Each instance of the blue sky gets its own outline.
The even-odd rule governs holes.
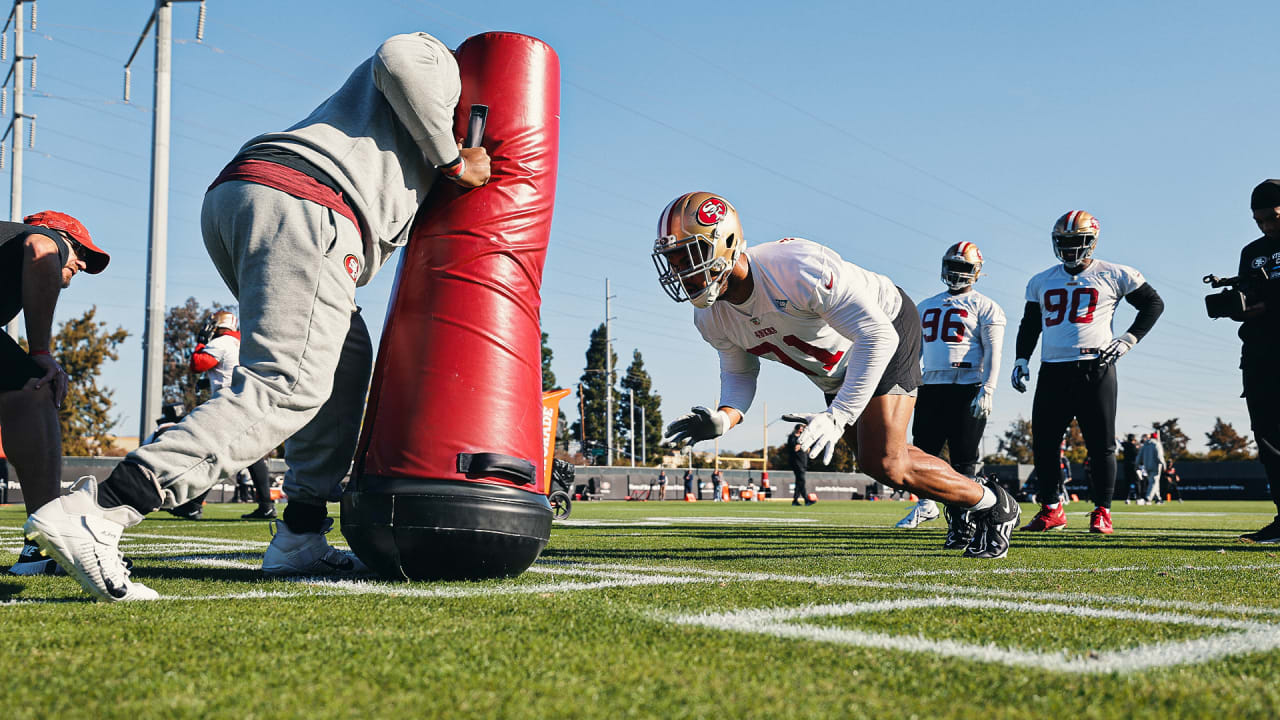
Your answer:
[[[390,34],[425,29],[452,46],[486,29],[539,36],[559,52],[562,64],[563,96],[559,192],[544,281],[543,311],[561,383],[577,381],[590,330],[603,320],[605,277],[613,281],[615,344],[622,366],[640,349],[669,420],[693,405],[716,403],[717,360],[692,327],[689,305],[675,305],[659,290],[648,256],[658,213],[672,197],[695,188],[721,193],[739,208],[749,245],[797,235],[828,245],[853,262],[890,276],[918,300],[940,291],[939,255],[953,241],[976,241],[989,261],[979,288],[1005,307],[1011,325],[985,451],[1015,416],[1030,416],[1031,394],[1017,395],[1006,382],[1026,280],[1054,262],[1048,230],[1063,211],[1086,208],[1102,222],[1098,257],[1140,268],[1167,301],[1166,313],[1148,338],[1120,363],[1119,431],[1177,416],[1197,447],[1217,415],[1246,430],[1233,323],[1204,318],[1202,274],[1232,274],[1240,247],[1257,236],[1246,202],[1254,183],[1280,174],[1272,135],[1280,99],[1266,84],[1274,47],[1263,2],[1232,3],[1232,13],[1200,3],[986,3],[562,2],[231,2],[210,0],[204,43],[195,43],[196,3],[174,7],[172,166],[166,303],[233,301],[205,255],[197,224],[203,189],[246,139],[302,119]],[[57,322],[97,304],[101,318],[133,333],[103,377],[119,404],[121,435],[138,430],[149,187],[153,43],[147,42],[133,72],[133,105],[121,103],[122,67],[152,7],[146,0],[111,3],[63,0],[39,4],[39,28],[27,32],[27,53],[39,53],[38,87],[27,94],[26,111],[38,115],[35,147],[27,152],[23,212],[54,208],[76,214],[114,258],[105,275],[79,277],[59,303]],[[773,421],[783,412],[820,410],[822,396],[801,375],[766,362],[755,407],[721,445],[732,450],[759,446],[764,402]],[[395,259],[357,298],[378,337],[395,270]],[[1124,304],[1115,325],[1119,334],[1134,315]],[[773,444],[783,437],[780,422],[770,429]]]

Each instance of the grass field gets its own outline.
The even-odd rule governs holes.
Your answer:
[[[903,502],[825,502],[803,509],[784,503],[578,503],[569,522],[557,523],[543,559],[517,580],[478,583],[265,581],[256,570],[269,537],[267,525],[234,520],[247,506],[209,505],[202,522],[181,521],[159,513],[127,535],[122,549],[137,561],[134,575],[167,598],[160,602],[109,606],[92,603],[68,577],[0,578],[4,715],[13,718],[447,718],[700,717],[983,718],[1280,717],[1280,558],[1275,547],[1241,544],[1234,536],[1269,522],[1274,506],[1260,502],[1198,502],[1152,507],[1116,506],[1114,537],[1090,536],[1083,502],[1068,507],[1069,529],[1048,535],[1017,535],[1008,559],[975,562],[941,549],[942,520],[908,532],[890,527],[909,507]],[[14,560],[20,543],[21,508],[0,507],[0,567]]]

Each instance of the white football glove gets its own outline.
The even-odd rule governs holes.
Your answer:
[[[1138,342],[1138,338],[1131,333],[1127,333],[1116,338],[1105,348],[1101,349],[1099,358],[1102,367],[1108,366],[1114,363],[1131,349]]]
[[[993,390],[984,385],[980,388],[970,407],[970,411],[973,417],[980,419],[988,417],[993,412]]]
[[[690,413],[685,414],[668,425],[662,444],[679,448],[683,448],[703,440],[713,439],[724,434],[731,425],[730,417],[722,410],[712,411],[705,407],[695,405]]]
[[[1027,389],[1026,382],[1031,376],[1029,369],[1029,359],[1018,358],[1015,362],[1012,373],[1011,379],[1013,388],[1023,394]]]
[[[806,424],[806,428],[797,439],[799,449],[809,457],[816,457],[821,454],[821,464],[826,465],[830,464],[836,445],[843,436],[846,423],[838,420],[830,410],[822,413],[789,413],[782,416],[783,421]]]

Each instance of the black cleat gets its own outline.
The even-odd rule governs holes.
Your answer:
[[[49,557],[44,556],[38,545],[34,541],[26,540],[16,562],[7,570],[8,574],[16,576],[24,576],[65,574],[58,565],[56,561]]]
[[[1270,524],[1254,532],[1241,535],[1240,540],[1251,543],[1266,544],[1273,544],[1280,543],[1280,515],[1270,523]]]
[[[948,530],[944,544],[944,549],[964,549],[971,543],[976,531],[976,525],[969,511],[949,506],[943,506],[948,525]]]
[[[244,514],[240,517],[243,519],[254,520],[260,519],[265,520],[277,519],[277,512],[274,505],[266,508],[260,507],[249,513]]]
[[[976,531],[973,539],[964,552],[965,557],[984,559],[997,559],[1005,557],[1008,553],[1010,536],[1020,520],[1020,505],[1000,486],[993,481],[986,485],[996,496],[996,505],[981,512],[971,513],[976,524]]]

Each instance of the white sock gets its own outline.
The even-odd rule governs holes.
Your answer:
[[[968,509],[969,512],[981,511],[992,507],[996,504],[997,498],[990,488],[983,486],[983,498],[977,503]]]

